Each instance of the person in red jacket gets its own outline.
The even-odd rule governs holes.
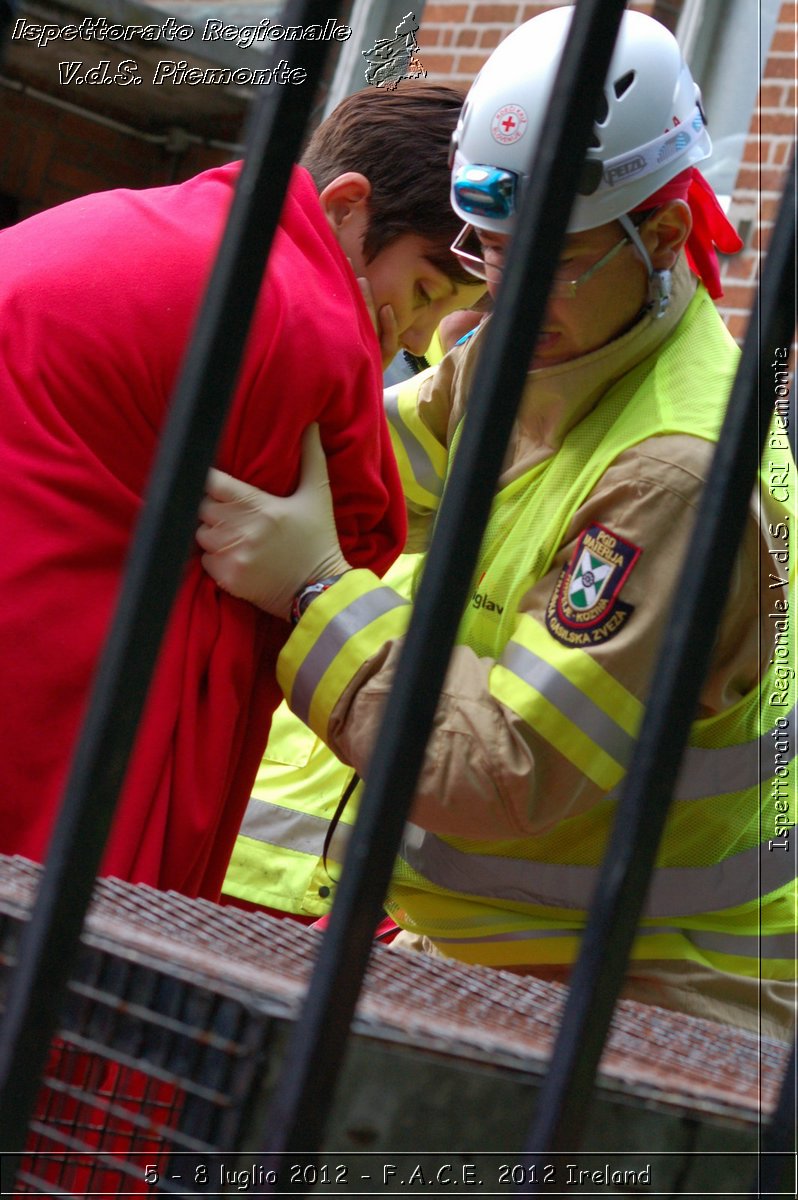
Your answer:
[[[0,731],[0,852],[44,859],[98,661],[119,594],[121,575],[167,408],[218,246],[240,166],[232,162],[172,187],[91,194],[35,216],[0,234],[0,363],[3,554],[0,564],[0,690],[5,702]],[[447,147],[463,98],[454,88],[409,85],[389,94],[370,89],[349,98],[318,128],[290,182],[216,465],[272,493],[290,494],[298,484],[302,433],[317,422],[328,461],[340,540],[353,563],[382,572],[400,552],[405,534],[404,504],[382,410],[381,369],[400,347],[422,354],[444,314],[469,305],[480,292],[448,251],[457,226],[448,202]],[[102,866],[103,874],[216,900],[280,694],[272,668],[287,631],[283,623],[220,591],[202,569],[198,549],[190,560],[174,606]],[[380,340],[364,295],[364,278],[380,318]]]

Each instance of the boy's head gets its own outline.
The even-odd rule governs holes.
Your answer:
[[[312,175],[330,225],[357,274],[368,281],[383,342],[383,360],[388,362],[398,346],[423,355],[440,320],[452,311],[473,306],[485,290],[449,251],[460,224],[449,203],[448,147],[462,105],[462,93],[452,87],[411,85],[390,92],[370,88],[346,98],[315,132],[301,160]]]
[[[301,164],[309,170],[320,193],[337,177],[352,172],[364,175],[370,184],[369,223],[363,248],[366,263],[403,234],[415,234],[430,243],[429,257],[444,273],[461,282],[474,282],[448,250],[461,225],[449,202],[450,177],[448,159],[451,136],[457,124],[464,97],[463,91],[447,85],[424,85],[404,81],[394,92],[371,87],[347,97],[315,131],[302,157]]]

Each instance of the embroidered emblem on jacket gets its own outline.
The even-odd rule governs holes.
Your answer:
[[[570,562],[561,572],[547,607],[546,624],[551,634],[562,644],[581,647],[599,644],[616,635],[634,610],[633,606],[619,599],[620,593],[642,550],[601,525],[590,525],[580,536]]]

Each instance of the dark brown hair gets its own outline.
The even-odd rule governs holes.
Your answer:
[[[404,81],[393,92],[371,86],[344,99],[314,133],[300,161],[310,171],[319,192],[340,174],[350,171],[359,172],[370,181],[369,224],[363,251],[367,262],[403,234],[415,234],[425,239],[432,247],[426,256],[448,276],[462,282],[475,282],[448,250],[462,225],[449,201],[450,175],[448,160],[450,139],[465,97],[462,91],[449,85],[427,85]]]

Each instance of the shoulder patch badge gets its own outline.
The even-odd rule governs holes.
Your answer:
[[[643,550],[600,525],[590,525],[581,534],[570,562],[561,572],[547,607],[545,624],[554,638],[566,646],[585,647],[605,642],[617,634],[635,608],[619,599],[620,591]]]

